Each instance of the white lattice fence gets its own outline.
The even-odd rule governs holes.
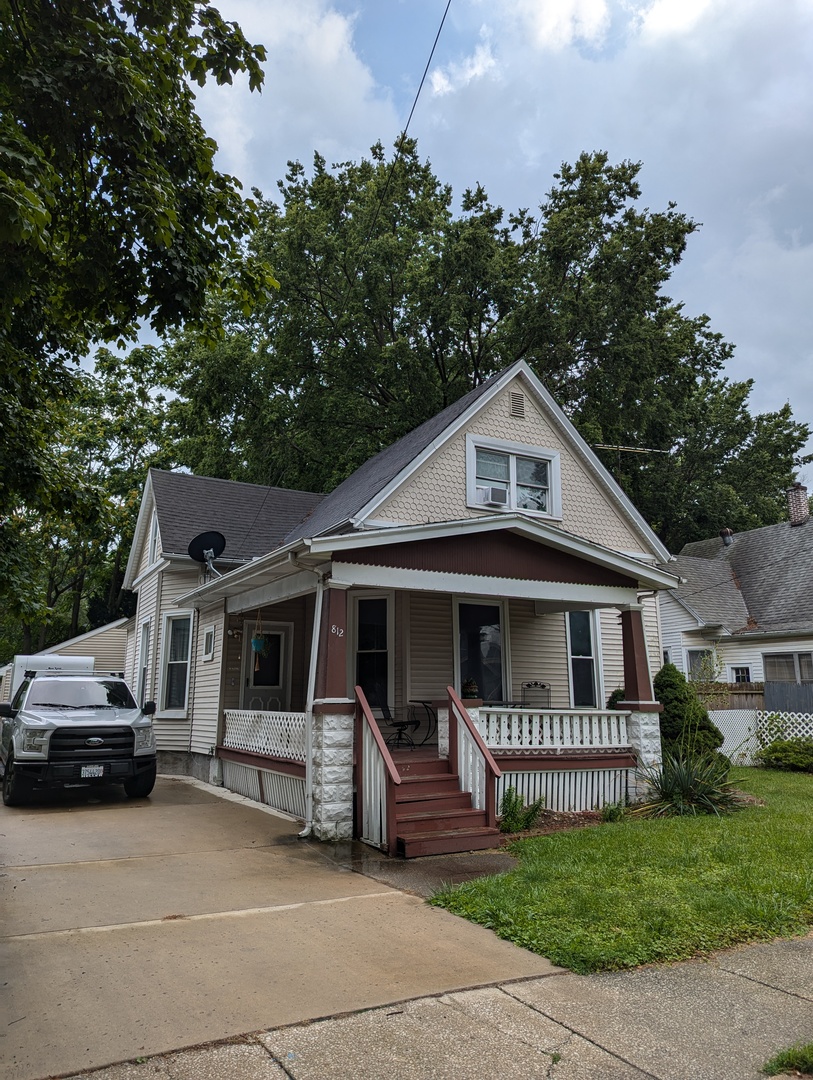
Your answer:
[[[750,765],[754,763],[754,755],[761,745],[778,738],[813,737],[813,714],[803,713],[781,713],[752,710],[716,710],[709,713],[710,719],[720,730],[725,740],[721,749],[735,764]]]
[[[225,710],[223,746],[231,749],[271,756],[304,763],[306,758],[306,734],[307,718],[305,713],[281,712],[267,712],[243,710]]]

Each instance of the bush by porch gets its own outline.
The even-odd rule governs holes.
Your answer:
[[[431,902],[493,929],[498,935],[579,973],[627,968],[646,963],[677,961],[738,944],[805,933],[813,923],[813,885],[808,856],[813,847],[813,820],[809,809],[813,786],[811,776],[740,767],[731,773],[738,787],[766,802],[732,816],[646,820],[626,818],[616,823],[519,841],[514,849],[521,862],[514,871],[441,891]]]

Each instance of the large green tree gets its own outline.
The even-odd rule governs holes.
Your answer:
[[[159,332],[185,321],[202,322],[207,294],[228,293],[233,307],[244,308],[266,295],[274,280],[265,266],[244,253],[241,241],[255,224],[255,205],[242,197],[239,181],[214,169],[215,144],[206,136],[194,107],[193,83],[230,82],[237,72],[246,72],[253,89],[261,87],[263,48],[249,44],[236,24],[226,22],[210,4],[193,0],[0,0],[0,459],[0,519],[19,510],[71,508],[81,479],[53,452],[52,420],[62,398],[71,394],[72,361],[88,352],[93,343],[130,338],[147,321]],[[0,535],[0,559],[14,560],[6,532]]]
[[[597,452],[671,550],[723,528],[751,528],[777,520],[810,428],[794,420],[788,407],[756,417],[748,409],[751,382],[730,382],[722,372],[733,351],[704,316],[690,316],[665,291],[697,224],[671,204],[660,212],[641,207],[640,163],[612,164],[605,153],[582,154],[573,165],[564,164],[536,214],[524,209],[506,217],[478,185],[464,193],[459,213],[453,212],[451,192],[419,156],[415,142],[403,140],[391,161],[377,144],[368,160],[329,167],[317,154],[311,174],[294,162],[280,185],[280,202],[264,201],[252,248],[280,269],[281,291],[250,320],[233,311],[228,338],[212,348],[195,333],[182,335],[168,352],[179,378],[173,412],[180,457],[195,470],[245,480],[327,490],[368,457],[510,362],[524,356],[592,444],[617,448]]]

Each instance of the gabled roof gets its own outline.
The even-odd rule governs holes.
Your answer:
[[[151,469],[150,473],[161,539],[163,555],[186,555],[189,542],[201,532],[214,530],[222,533],[226,539],[225,560],[245,560],[264,554],[278,546],[290,529],[317,506],[326,497],[319,494],[250,484],[188,474]]]
[[[702,610],[705,624],[723,624],[738,634],[799,631],[813,631],[813,520],[808,520],[804,525],[792,526],[787,522],[733,535],[733,543],[726,547],[719,537],[685,545],[678,559],[677,569],[689,582],[673,591],[677,598],[683,598],[698,611]],[[731,585],[740,593],[746,617],[733,627],[735,600]]]
[[[306,519],[298,523],[284,539],[288,543],[306,536],[311,537],[335,530],[347,523],[364,508],[366,504],[384,489],[424,451],[446,432],[449,427],[492,389],[505,376],[503,372],[490,378],[446,408],[365,462],[332,492],[324,500]]]
[[[178,472],[149,469],[125,578],[125,587],[132,587],[141,548],[148,538],[153,507],[157,515],[163,556],[187,556],[189,542],[201,532],[218,531],[227,539],[222,562],[243,563],[275,549],[295,524],[313,510],[325,496],[320,494],[251,484]]]
[[[685,583],[669,593],[696,618],[699,624],[707,626],[723,626],[731,634],[748,627],[748,610],[730,566],[701,558],[697,558],[681,554],[669,566],[669,570],[685,579]]]
[[[405,436],[367,461],[322,501],[312,514],[297,524],[285,538],[284,543],[341,531],[350,524],[361,525],[369,518],[374,518],[376,509],[433,453],[448,441],[515,378],[519,376],[604,490],[639,535],[648,549],[664,562],[670,558],[669,553],[625,494],[577,431],[525,361],[520,360],[490,378]]]

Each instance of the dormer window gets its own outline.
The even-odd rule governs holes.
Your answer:
[[[467,439],[467,502],[469,506],[491,511],[519,511],[537,516],[561,517],[561,503],[559,487],[559,453],[552,450],[469,435]]]

